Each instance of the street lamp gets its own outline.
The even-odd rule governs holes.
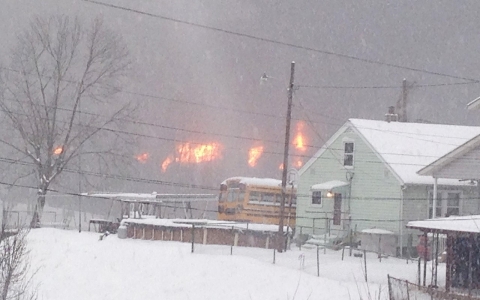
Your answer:
[[[285,140],[284,149],[283,165],[282,176],[282,187],[280,207],[279,226],[278,232],[280,239],[282,242],[283,232],[284,216],[285,208],[287,176],[288,168],[288,157],[289,153],[290,133],[291,115],[292,107],[292,102],[294,86],[294,77],[295,63],[296,62],[292,61],[291,66],[290,79],[288,89],[288,102],[286,120]],[[277,248],[279,252],[282,252],[284,248],[283,242],[282,243],[278,243]]]

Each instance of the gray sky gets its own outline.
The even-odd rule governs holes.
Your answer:
[[[310,0],[282,1],[225,0],[219,1],[169,0],[151,1],[103,0],[109,3],[160,16],[156,17],[75,0],[2,0],[0,12],[0,58],[3,64],[8,64],[8,52],[15,42],[15,35],[36,14],[43,16],[61,13],[77,15],[86,22],[98,14],[103,15],[106,25],[120,32],[129,46],[134,62],[130,77],[119,97],[125,97],[139,104],[138,116],[142,121],[162,126],[132,125],[130,131],[159,137],[139,139],[137,153],[147,152],[151,154],[148,163],[139,165],[135,176],[182,183],[193,183],[215,186],[226,177],[239,175],[281,178],[278,166],[282,159],[288,81],[291,61],[296,61],[293,130],[297,119],[310,120],[304,130],[309,147],[304,156],[312,155],[335,130],[349,118],[383,119],[388,106],[394,105],[400,96],[403,77],[420,86],[409,91],[408,116],[410,120],[421,119],[439,123],[479,125],[479,114],[465,110],[466,103],[480,95],[479,84],[458,78],[478,79],[480,41],[477,26],[478,1],[314,1]],[[223,145],[223,159],[193,167],[173,164],[165,174],[160,171],[160,163],[175,151],[175,140],[202,143],[218,142]],[[259,144],[264,145],[264,153],[255,169],[247,165],[248,148]],[[259,78],[265,71],[272,79],[260,85]],[[111,183],[114,190],[126,186]],[[195,24],[220,29],[213,30]],[[432,75],[441,73],[453,76]]]

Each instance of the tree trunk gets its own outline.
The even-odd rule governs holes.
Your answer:
[[[45,187],[41,187],[38,192],[37,195],[37,203],[36,203],[33,215],[30,226],[32,228],[39,228],[43,211],[45,204],[45,198],[47,190],[47,188]]]

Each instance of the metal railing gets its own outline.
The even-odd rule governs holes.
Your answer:
[[[426,287],[410,282],[406,280],[395,278],[388,275],[388,283],[389,299],[392,300],[469,300],[480,299],[480,295],[473,295],[463,294],[459,291],[448,292],[443,289],[439,288],[435,288],[430,286]]]

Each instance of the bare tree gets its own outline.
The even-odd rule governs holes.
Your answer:
[[[7,300],[11,299],[20,300],[31,300],[36,299],[36,290],[32,284],[32,280],[35,272],[32,272],[28,256],[29,252],[27,246],[26,238],[29,231],[28,227],[23,227],[18,224],[11,229],[8,225],[8,221],[6,212],[3,208],[3,216],[0,231],[0,294],[1,300]]]
[[[47,19],[35,18],[28,29],[19,36],[17,46],[12,51],[10,67],[4,73],[0,82],[0,113],[4,114],[14,135],[0,140],[28,159],[35,169],[37,185],[37,201],[31,225],[35,227],[39,224],[45,204],[45,197],[52,182],[74,161],[80,164],[79,155],[113,156],[117,150],[100,143],[99,134],[104,133],[115,134],[111,127],[127,114],[130,108],[128,104],[114,98],[130,64],[127,49],[120,36],[106,27],[101,19],[96,18],[88,28],[84,28],[77,19],[73,20],[66,16],[58,16]]]

